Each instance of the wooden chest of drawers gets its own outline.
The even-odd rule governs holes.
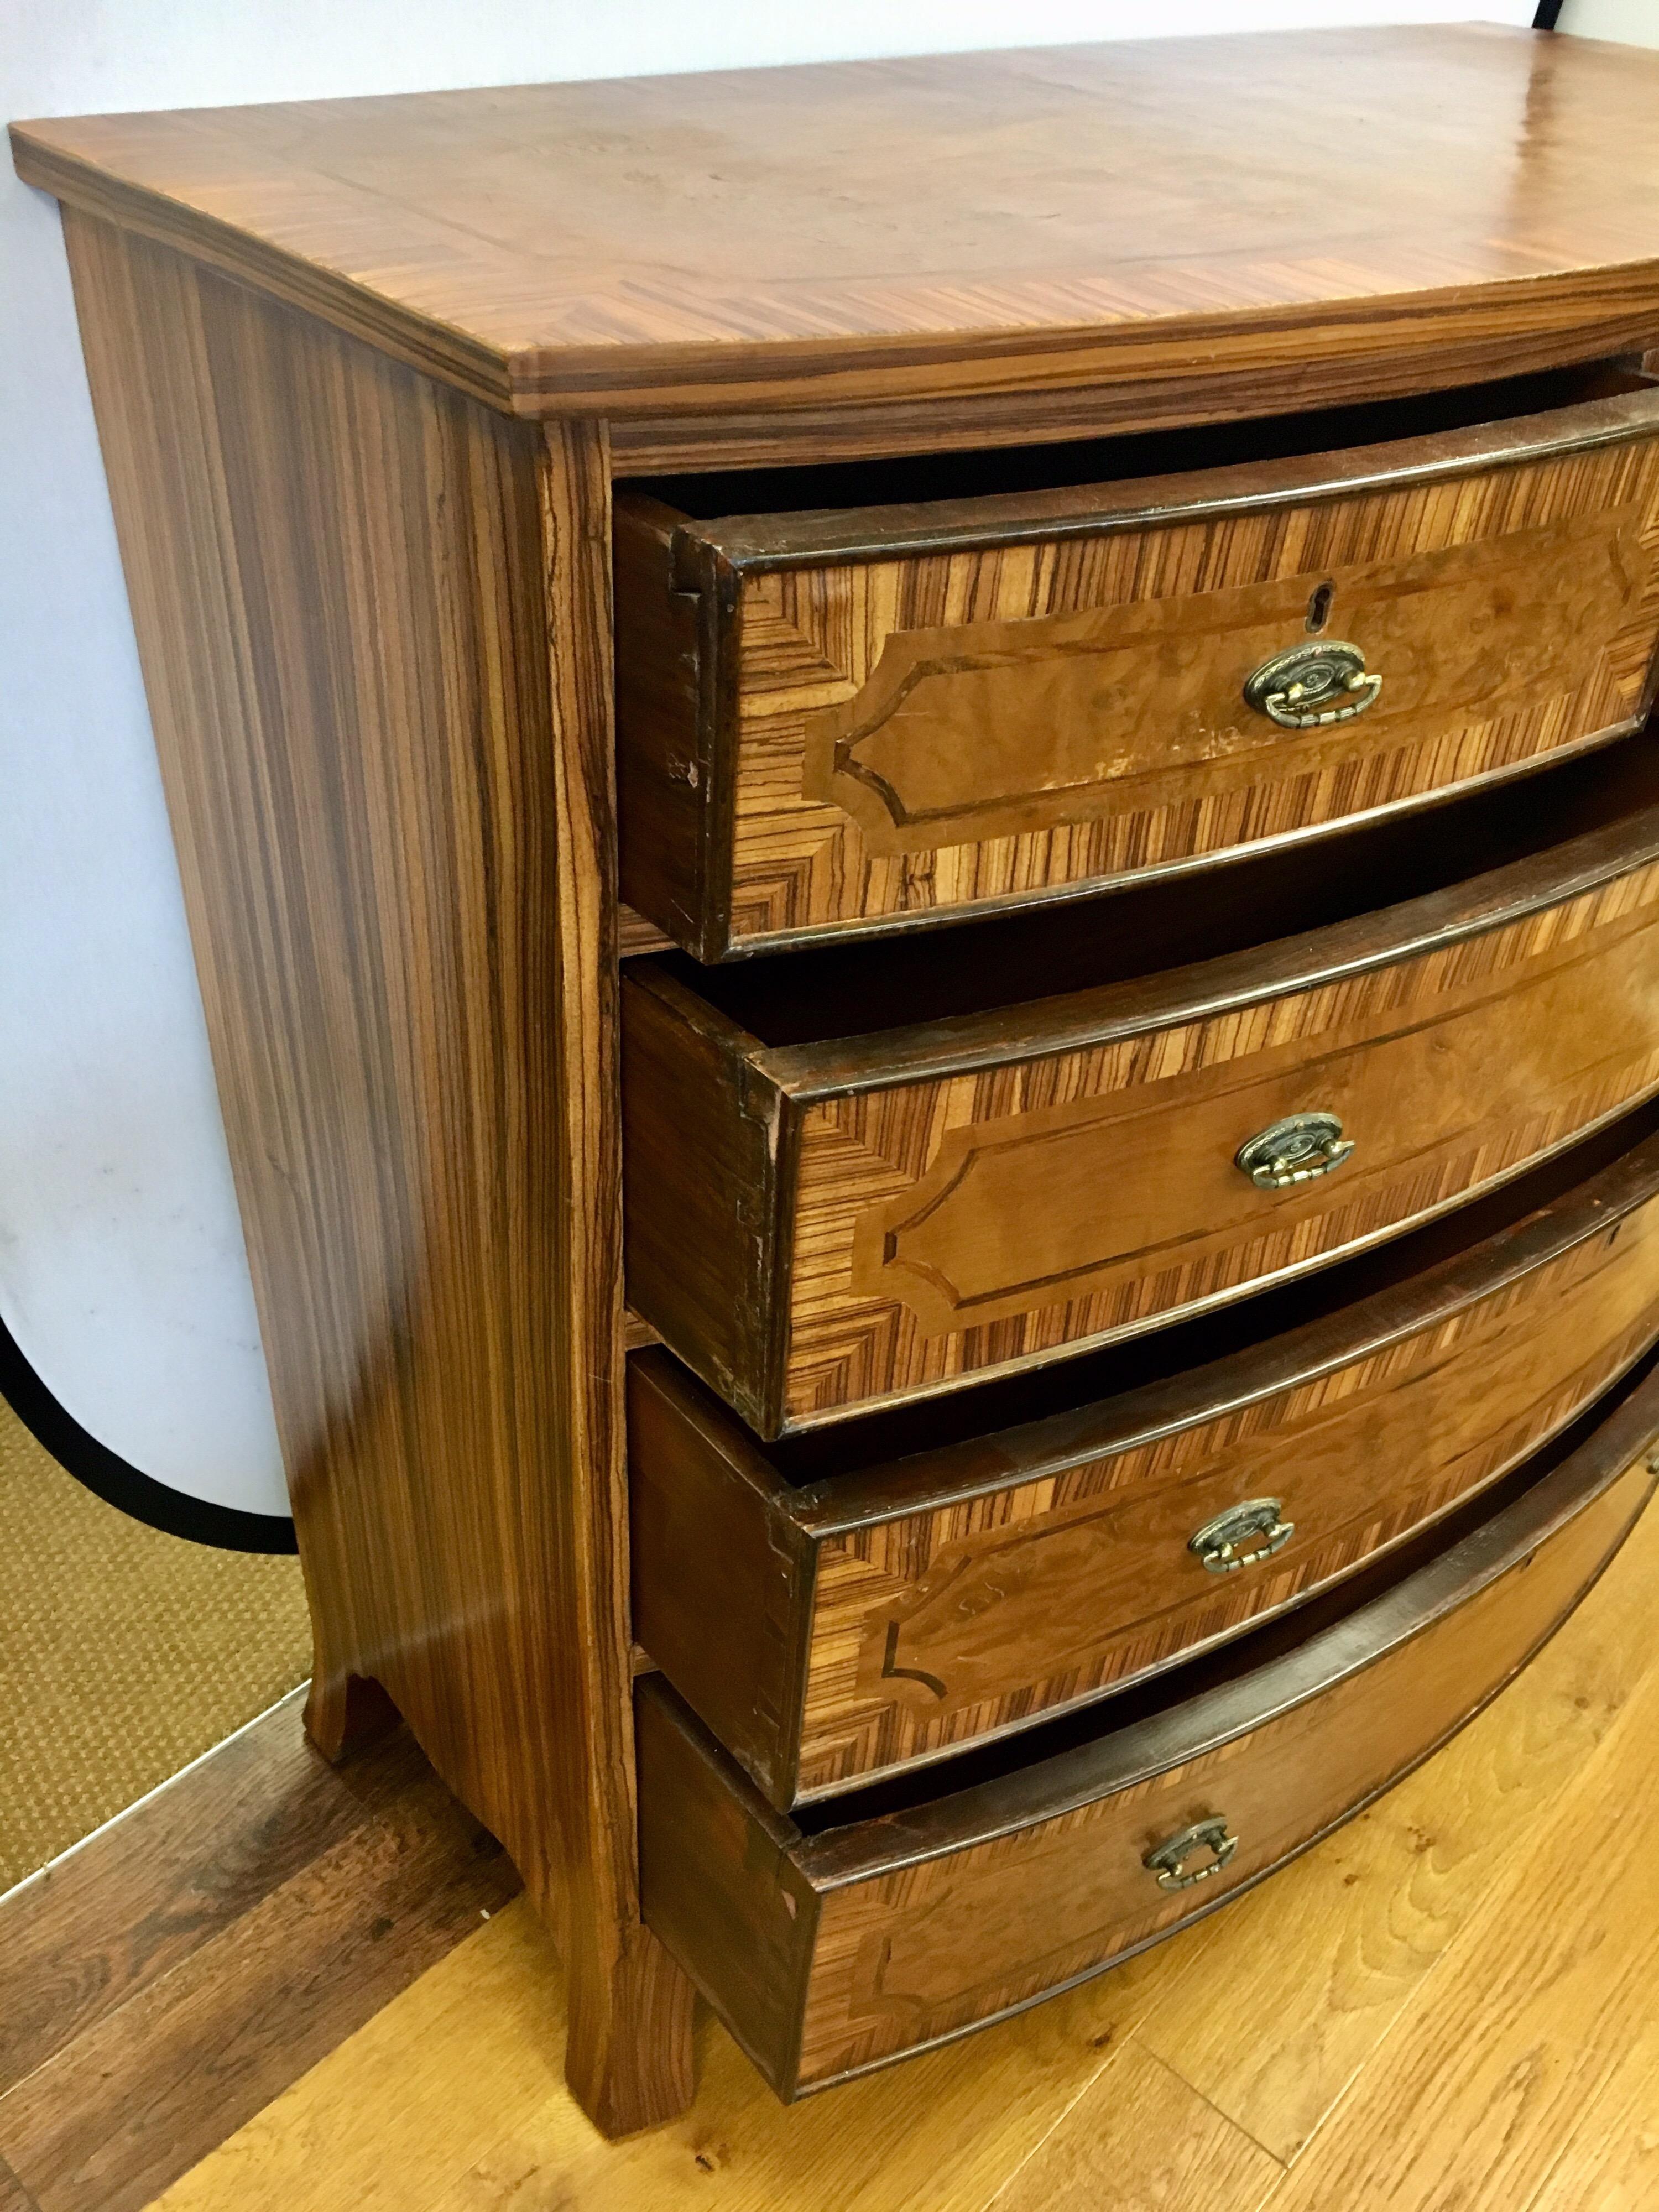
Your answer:
[[[1261,1879],[1386,1788],[1491,1698],[1574,1606],[1644,1508],[1659,1467],[1659,61],[1480,27],[1227,39],[18,126],[18,168],[58,197],[190,911],[317,1631],[309,1729],[332,1757],[402,1714],[447,1783],[506,1843],[566,1955],[572,2085],[609,2133],[665,2118],[690,2099],[694,1988],[787,2098],[926,2048],[1103,1969]],[[1365,78],[1370,131],[1302,97],[1310,70]],[[1291,101],[1299,125],[1264,167],[1255,118]]]

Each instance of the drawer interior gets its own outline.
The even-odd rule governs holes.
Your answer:
[[[1258,460],[1286,459],[1428,435],[1516,419],[1644,388],[1651,380],[1629,362],[1613,359],[1379,402],[1152,434],[855,462],[640,479],[635,487],[696,520],[711,520],[785,510],[844,512],[878,504],[898,506],[996,498],[1095,483],[1118,483]]]

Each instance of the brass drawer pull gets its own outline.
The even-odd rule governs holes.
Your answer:
[[[1159,1888],[1176,1892],[1189,1887],[1216,1875],[1228,1864],[1238,1848],[1239,1838],[1229,1832],[1225,1815],[1204,1819],[1153,1848],[1145,1857],[1142,1864],[1155,1873]],[[1185,1861],[1201,1848],[1213,1854],[1208,1862],[1188,1871]]]
[[[1259,1498],[1234,1506],[1211,1520],[1191,1536],[1188,1547],[1211,1573],[1225,1574],[1260,1563],[1276,1553],[1294,1533],[1295,1524],[1282,1519],[1282,1502],[1273,1498]],[[1253,1549],[1242,1551],[1239,1547],[1259,1537],[1261,1542]]]
[[[1381,674],[1367,673],[1363,650],[1346,641],[1323,641],[1292,647],[1262,662],[1244,682],[1243,693],[1248,704],[1283,727],[1301,730],[1337,725],[1356,718],[1373,704],[1383,683]]]
[[[1332,1172],[1346,1161],[1354,1150],[1353,1141],[1342,1139],[1342,1122],[1335,1114],[1320,1110],[1291,1115],[1278,1121],[1247,1141],[1236,1154],[1236,1164],[1259,1188],[1274,1189],[1287,1188]]]

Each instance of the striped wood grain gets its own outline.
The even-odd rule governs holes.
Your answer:
[[[1557,1257],[1380,1350],[1208,1419],[1065,1468],[1062,1472],[826,1538],[816,1551],[797,1785],[803,1798],[1025,1722],[1171,1661],[1334,1579],[1516,1464],[1584,1407],[1650,1345],[1659,1326],[1659,1200],[1621,1221],[1590,1214],[1581,1242]],[[1268,1565],[1219,1579],[1207,1575],[1185,1547],[1191,1532],[1237,1500],[1274,1494],[1296,1532]]]
[[[1657,867],[1644,866],[1583,896],[1437,952],[1295,995],[1048,1059],[804,1105],[789,1292],[787,1418],[796,1425],[1150,1324],[1387,1235],[1518,1168],[1659,1085]],[[1284,1194],[1253,1194],[1232,1162],[1237,1145],[1282,1113],[1316,1105],[1338,1111],[1362,1148],[1337,1176]],[[1012,1172],[999,1185],[965,1172],[977,1157],[1005,1161]]]
[[[1645,54],[1480,26],[1329,31],[1072,47],[29,124],[13,140],[21,173],[74,204],[185,251],[503,410],[609,416],[629,468],[1061,436],[1106,424],[1214,419],[1486,376],[1656,342],[1658,68]],[[1364,128],[1344,98],[1308,101],[1307,83],[1364,87]],[[1263,118],[1295,116],[1263,167]]]
[[[602,429],[520,425],[167,250],[71,211],[65,218],[83,337],[180,864],[318,1640],[310,1728],[331,1753],[386,1716],[364,1686],[382,1685],[450,1787],[501,1839],[569,1953],[574,2075],[587,2106],[611,2130],[663,2116],[685,2097],[685,1988],[638,1927],[635,1896],[619,1395],[622,1353],[614,1036],[616,933],[611,799],[608,471]]]
[[[654,1679],[640,1686],[644,1911],[782,2094],[798,2094],[1000,2016],[1162,1936],[1267,1873],[1368,1802],[1481,1707],[1576,1605],[1640,1513],[1655,1483],[1646,1462],[1659,1397],[1650,1380],[1626,1397],[1577,1449],[1542,1456],[1542,1472],[1486,1521],[1469,1516],[1460,1540],[1342,1615],[1338,1609],[1288,1636],[1268,1634],[1257,1662],[1244,1645],[1240,1664],[1098,1735],[1066,1739],[1040,1763],[988,1771],[956,1793],[804,1833],[767,1808]],[[1238,1839],[1218,1878],[1165,1893],[1145,1863],[1152,1845],[1212,1814]]]
[[[907,920],[1213,858],[1501,775],[1626,723],[1641,709],[1659,628],[1659,441],[1632,443],[1297,505],[1279,495],[1255,510],[1039,542],[744,574],[734,640],[730,934],[738,950],[873,920]],[[1329,635],[1358,641],[1385,680],[1376,705],[1352,723],[1291,737],[1243,707],[1241,677],[1273,652],[1306,639],[1306,609],[1328,586]],[[1148,489],[1146,504],[1200,502],[1203,484],[1179,477]],[[1416,458],[1403,446],[1364,454],[1382,476]],[[1254,472],[1294,483],[1297,464]]]

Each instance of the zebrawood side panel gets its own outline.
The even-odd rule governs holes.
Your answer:
[[[1549,1468],[1493,1516],[1352,1612],[1311,1626],[1299,1642],[1269,1631],[1261,1656],[1179,1694],[1119,1728],[939,1799],[808,1834],[765,1805],[656,1676],[639,1686],[644,1911],[780,2093],[793,2097],[966,2032],[1102,1970],[1239,1893],[1360,1808],[1480,1710],[1571,1612],[1642,1513],[1656,1483],[1646,1460],[1659,1409],[1651,1382],[1636,1389],[1577,1451]],[[1169,1893],[1144,1863],[1149,1850],[1200,1820],[1220,1818],[1237,1845],[1218,1877]]]
[[[383,1684],[447,1784],[505,1844],[565,1948],[572,1976],[572,2078],[603,2126],[637,2126],[684,2101],[684,1984],[637,1923],[619,1408],[622,1352],[617,1139],[607,463],[602,428],[523,426],[171,252],[70,211],[65,222],[88,358],[180,864],[318,1640],[312,1729],[337,1753]]]
[[[939,507],[939,537],[969,538],[963,549],[732,572],[706,560],[702,592],[739,591],[733,622],[708,629],[701,767],[690,775],[723,846],[708,867],[692,930],[672,865],[645,848],[648,835],[671,841],[667,795],[691,811],[684,771],[676,767],[641,805],[635,901],[704,958],[851,927],[902,923],[1213,860],[1504,776],[1628,726],[1644,708],[1659,628],[1659,437],[1392,485],[1451,437],[1370,447],[1328,472],[1320,459],[1218,472],[1208,513],[1200,476],[1102,489],[1102,511],[1134,501],[1152,521],[1086,532],[1086,494],[1056,494],[1054,541],[1043,542],[1034,498],[974,501],[978,535]],[[1334,727],[1289,732],[1244,703],[1243,678],[1315,630],[1358,645],[1383,684],[1367,712]],[[1659,420],[1651,392],[1516,424],[1516,445],[1571,436],[1566,421]],[[692,622],[684,553],[678,589],[623,600],[648,659],[650,610],[672,604]],[[878,555],[884,537],[923,537],[915,507],[854,518]],[[1372,480],[1364,489],[1295,501],[1295,484],[1344,471]],[[678,726],[664,703],[624,718],[624,731]],[[695,754],[690,696],[681,702],[680,751]]]

